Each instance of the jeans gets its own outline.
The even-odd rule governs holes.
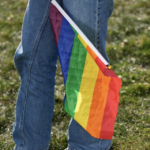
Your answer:
[[[16,69],[18,70],[21,80],[21,84],[16,104],[16,116],[13,131],[13,138],[16,144],[14,150],[48,150],[49,142],[51,138],[50,131],[51,133],[51,123],[53,115],[54,101],[54,90],[56,69],[56,65],[58,54],[57,48],[55,44],[53,35],[49,19],[49,13],[51,0],[29,0],[24,18],[22,29],[22,36],[21,41],[15,53],[14,60]],[[107,61],[109,61],[105,50],[107,30],[107,23],[110,16],[113,10],[113,0],[57,0],[58,2],[84,33],[100,52]],[[69,125],[68,142],[69,145],[68,150],[107,150],[112,146],[112,141],[110,140],[97,139],[91,136],[75,121],[72,118]]]

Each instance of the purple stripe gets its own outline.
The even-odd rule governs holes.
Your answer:
[[[49,17],[51,25],[53,31],[54,37],[56,44],[57,46],[58,44],[59,36],[61,27],[62,19],[63,16],[62,15],[53,4],[51,4]]]

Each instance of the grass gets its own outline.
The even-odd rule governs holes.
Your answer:
[[[150,150],[150,83],[150,42],[150,4],[149,0],[115,0],[115,6],[114,11],[109,21],[107,41],[107,53],[114,70],[118,76],[122,79],[123,83],[120,93],[120,100],[117,118],[115,125],[115,130],[113,138],[113,148],[116,150]],[[12,150],[14,145],[12,137],[12,131],[15,114],[15,109],[16,99],[20,82],[18,74],[14,67],[13,58],[16,49],[20,41],[21,35],[21,27],[25,10],[27,4],[27,0],[21,0],[17,1],[13,0],[1,0],[0,7],[0,84],[0,150]],[[52,137],[49,150],[64,150],[67,146],[67,130],[70,117],[63,111],[62,107],[63,103],[64,89],[60,65],[58,64],[57,76],[56,77],[55,104],[52,131]]]

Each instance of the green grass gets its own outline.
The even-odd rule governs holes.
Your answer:
[[[114,0],[115,4],[114,11],[109,21],[107,41],[107,52],[114,70],[118,76],[122,79],[123,83],[120,93],[120,100],[117,118],[115,125],[115,130],[113,138],[113,148],[116,150],[150,150],[150,83],[150,42],[150,4],[149,0]],[[20,41],[21,35],[21,27],[25,10],[27,4],[27,0],[21,0],[17,1],[13,0],[1,0],[0,7],[0,80],[0,150],[12,150],[14,143],[12,137],[12,130],[15,117],[15,109],[16,101],[20,80],[17,72],[14,66],[13,57],[16,49]],[[55,96],[55,103],[54,114],[51,137],[52,136],[49,150],[64,150],[67,146],[67,130],[70,117],[63,111],[62,107],[63,103],[64,89],[62,75],[60,69],[59,63],[56,77]]]

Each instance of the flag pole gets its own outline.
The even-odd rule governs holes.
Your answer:
[[[59,11],[67,20],[74,28],[78,33],[79,35],[80,33],[80,35],[89,46],[93,51],[100,59],[105,65],[109,65],[109,64],[106,60],[99,52],[95,47],[88,39],[84,34],[79,28],[67,14],[60,6],[56,1],[57,0],[52,0],[52,2],[51,2]]]

